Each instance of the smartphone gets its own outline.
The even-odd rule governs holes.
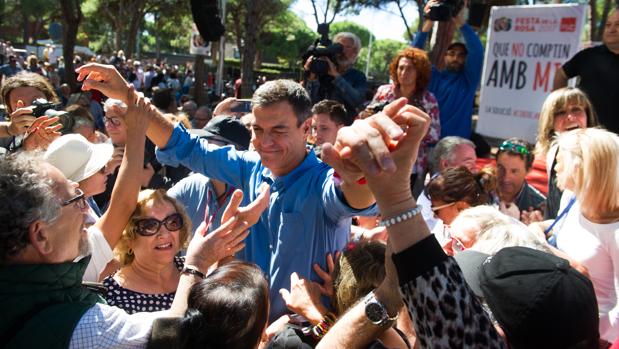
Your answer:
[[[251,100],[249,99],[238,99],[236,105],[230,109],[232,111],[230,112],[241,113],[250,113],[251,111]]]

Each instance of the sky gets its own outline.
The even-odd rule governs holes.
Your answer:
[[[399,14],[398,7],[394,4],[390,4],[385,10],[369,9],[364,9],[357,15],[344,15],[338,14],[333,22],[349,20],[367,27],[374,35],[376,39],[391,39],[404,41],[403,36],[406,30],[406,28]],[[315,19],[312,5],[310,0],[296,0],[292,6],[292,11],[302,18],[312,30],[316,30],[317,25]],[[404,13],[408,15],[407,20],[410,26],[417,17],[417,11],[415,5],[407,5],[404,9]],[[327,2],[318,0],[317,5],[323,5]],[[319,18],[324,18],[321,16],[322,10],[318,6]],[[330,19],[331,13],[328,14]]]

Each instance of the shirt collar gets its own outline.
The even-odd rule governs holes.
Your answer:
[[[261,173],[262,180],[273,184],[277,187],[278,186],[289,187],[300,177],[309,169],[313,167],[320,162],[313,150],[309,150],[303,161],[289,173],[283,176],[278,177],[273,174],[269,168],[264,168]]]

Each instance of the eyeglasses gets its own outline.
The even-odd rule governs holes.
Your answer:
[[[519,144],[515,144],[510,141],[504,141],[499,147],[500,152],[501,151],[509,151],[517,153],[523,155],[527,155],[531,152],[526,148],[528,147]]]
[[[121,122],[119,118],[113,117],[104,117],[104,124],[111,124],[116,127],[120,126],[121,124]]]
[[[72,204],[75,203],[77,207],[81,210],[85,209],[87,205],[84,192],[80,189],[76,187],[76,196],[67,200],[62,202],[62,207],[67,206]]]
[[[136,232],[140,235],[145,236],[151,236],[157,234],[161,226],[164,225],[169,232],[177,231],[183,228],[184,224],[182,215],[178,213],[175,213],[168,216],[162,221],[154,218],[150,218],[140,219],[135,221]]]

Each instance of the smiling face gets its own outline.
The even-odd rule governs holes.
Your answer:
[[[86,229],[84,224],[87,211],[86,205],[82,202],[75,202],[62,206],[60,216],[51,223],[44,224],[49,233],[51,252],[48,256],[48,261],[52,263],[59,263],[70,262],[81,255],[89,254],[89,246]],[[46,164],[48,176],[54,183],[54,190],[57,195],[58,199],[64,202],[77,196],[76,184],[68,181],[60,171],[54,167]]]
[[[560,108],[554,112],[554,117],[553,128],[556,133],[559,133],[579,128],[587,128],[587,114],[584,106],[578,104],[576,103],[570,102],[562,108]]]
[[[278,176],[282,176],[287,174],[299,165],[304,159],[306,155],[306,141],[309,131],[311,119],[307,119],[303,124],[297,125],[297,118],[291,105],[287,102],[279,102],[263,107],[257,106],[253,108],[254,119],[252,123],[252,144],[260,156],[264,166],[271,170],[274,175]]]
[[[165,265],[171,263],[181,248],[181,240],[180,238],[181,230],[171,231],[163,224],[161,224],[158,231],[154,235],[148,236],[143,236],[136,233],[134,240],[130,241],[128,245],[133,251],[136,261],[144,265]],[[151,200],[146,203],[142,209],[146,214],[134,218],[135,220],[153,218],[160,221],[164,221],[168,217],[177,213],[175,206],[167,200],[155,201]]]

